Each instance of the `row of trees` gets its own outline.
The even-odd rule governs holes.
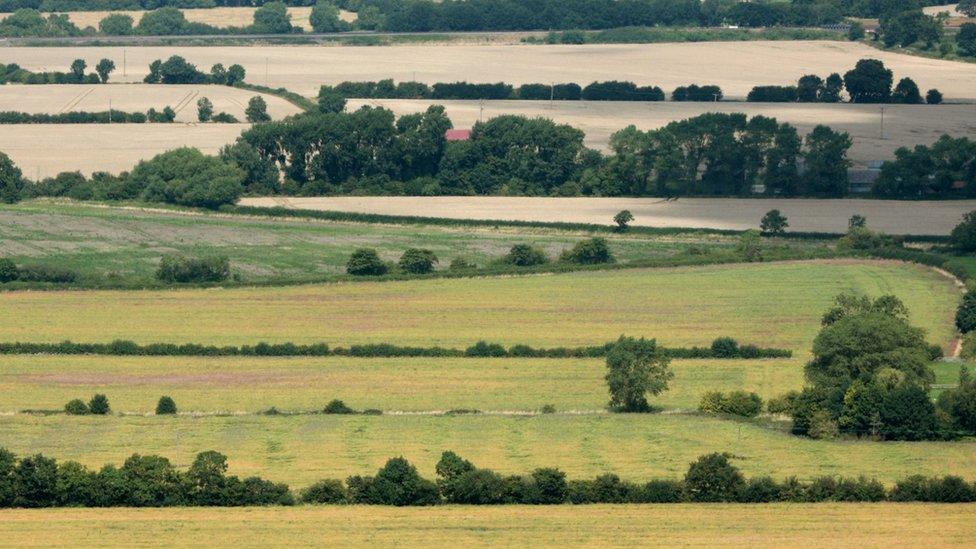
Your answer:
[[[164,61],[158,59],[152,62],[149,67],[149,73],[144,79],[144,83],[179,84],[212,84],[232,86],[243,82],[246,76],[246,71],[240,64],[234,64],[226,68],[222,64],[218,63],[212,66],[209,74],[201,71],[194,64],[190,63],[183,57],[174,55]]]
[[[82,59],[77,59],[72,62],[69,72],[34,72],[24,69],[16,64],[6,64],[0,63],[0,84],[14,83],[25,84],[96,84],[107,83],[111,74],[115,69],[115,63],[111,60],[103,57],[95,67],[95,72],[87,73],[87,62]]]
[[[171,123],[175,120],[176,112],[168,106],[160,111],[151,108],[147,113],[137,112],[128,112],[115,110],[95,112],[75,111],[54,114],[5,111],[0,112],[0,124],[95,124],[118,123]]]
[[[836,103],[842,100],[841,92],[846,89],[851,103],[889,103],[922,104],[923,100],[917,84],[910,77],[902,78],[893,89],[893,73],[878,59],[862,59],[842,77],[836,72],[824,79],[816,75],[806,75],[800,78],[796,86],[756,86],[748,93],[747,100],[751,102],[815,102]],[[944,97],[937,89],[928,90],[924,102],[931,104],[940,104]]]
[[[945,135],[930,146],[918,145],[913,148],[901,147],[895,153],[895,160],[884,163],[872,191],[879,196],[904,198],[909,197],[948,196],[976,196],[976,142],[966,137],[954,138]]]
[[[462,82],[429,84],[413,81],[395,82],[391,79],[374,82],[343,82],[334,86],[322,86],[318,97],[335,96],[343,98],[465,100],[475,99],[496,100],[565,100],[616,101],[664,101],[667,95],[658,86],[640,86],[628,81],[615,81],[593,82],[585,86],[573,83],[553,84],[529,83],[517,87],[504,83],[474,83]],[[717,101],[722,99],[723,93],[719,86],[690,84],[676,88],[670,96],[676,101]]]

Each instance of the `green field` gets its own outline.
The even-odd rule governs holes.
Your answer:
[[[343,478],[349,475],[373,473],[391,457],[403,456],[416,464],[423,475],[433,477],[435,464],[443,450],[452,450],[482,466],[508,474],[527,472],[537,467],[554,466],[564,470],[570,478],[590,477],[612,471],[629,480],[682,476],[693,459],[710,452],[732,452],[735,464],[748,475],[796,476],[804,480],[818,475],[871,476],[888,484],[912,474],[942,475],[953,474],[972,479],[976,461],[976,447],[971,441],[910,443],[858,441],[819,441],[798,437],[763,426],[695,415],[657,414],[544,415],[529,417],[470,415],[449,417],[417,415],[352,416],[303,415],[299,416],[161,417],[23,416],[0,417],[0,439],[7,448],[20,455],[38,452],[61,459],[73,459],[95,468],[107,463],[119,464],[132,453],[164,455],[179,467],[188,467],[197,452],[214,449],[228,455],[231,474],[258,475],[300,488],[326,477]]]
[[[0,358],[0,413],[30,409],[60,409],[72,398],[87,398],[95,392],[108,394],[115,412],[151,413],[160,395],[171,395],[183,412],[257,412],[273,406],[282,411],[319,410],[335,397],[358,409],[425,411],[467,408],[485,410],[535,410],[548,403],[560,410],[599,410],[607,405],[604,362],[600,359],[349,358],[345,357],[306,358],[34,356],[8,356]],[[655,404],[667,407],[695,408],[705,390],[753,390],[765,398],[802,387],[802,366],[794,360],[679,360],[671,365],[676,375],[671,390],[654,399]]]
[[[886,504],[740,505],[703,504],[699,505],[668,505],[530,506],[406,508],[322,507],[206,509],[73,509],[0,511],[0,536],[21,546],[43,547],[114,546],[230,546],[234,547],[337,546],[418,547],[547,547],[551,546],[622,547],[654,546],[715,547],[857,547],[970,546],[976,536],[975,505]]]
[[[42,200],[15,205],[0,205],[0,257],[8,257],[19,263],[51,263],[79,272],[82,284],[104,285],[104,280],[126,281],[130,285],[151,284],[161,255],[173,253],[208,256],[225,255],[231,259],[233,272],[244,281],[313,281],[344,272],[346,262],[355,248],[368,247],[377,249],[383,260],[396,261],[406,248],[417,247],[433,250],[440,260],[439,268],[446,269],[454,258],[461,257],[482,266],[504,255],[513,244],[527,242],[543,248],[553,258],[590,234],[541,228],[472,227],[366,224],[293,219],[289,220],[195,213],[171,210],[108,207]],[[733,248],[738,240],[733,236],[707,235],[693,233],[657,236],[637,233],[625,235],[605,234],[619,262],[667,257],[683,253],[690,244],[705,244],[714,250]],[[808,247],[819,246],[821,242],[795,241],[790,246]]]
[[[945,345],[953,338],[952,319],[960,292],[950,280],[925,267],[895,262],[836,260],[656,269],[635,269],[532,276],[344,283],[273,288],[203,289],[164,291],[88,291],[0,292],[0,341],[107,341],[120,338],[144,342],[251,344],[261,341],[306,343],[325,342],[333,345],[384,342],[406,345],[465,347],[481,339],[502,343],[541,346],[604,344],[622,334],[653,337],[666,346],[707,345],[716,337],[729,335],[742,342],[806,353],[819,327],[819,319],[838,293],[852,291],[875,296],[893,292],[910,308],[913,322],[927,330],[929,341]]]

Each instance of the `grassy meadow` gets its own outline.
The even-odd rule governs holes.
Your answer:
[[[897,262],[838,260],[675,268],[577,272],[567,274],[463,279],[434,279],[393,282],[357,282],[272,288],[194,289],[163,291],[78,291],[0,292],[0,341],[58,342],[67,339],[84,342],[130,339],[142,343],[158,342],[226,344],[253,344],[260,341],[305,343],[324,342],[334,345],[386,342],[402,345],[465,347],[481,339],[500,343],[545,346],[602,344],[623,334],[653,337],[666,346],[708,345],[716,336],[733,336],[743,343],[791,349],[806,354],[819,327],[820,317],[838,293],[852,291],[874,296],[893,292],[909,306],[913,323],[926,329],[931,342],[946,345],[953,337],[952,319],[960,292],[950,280],[926,268]]]
[[[691,461],[708,452],[731,452],[734,463],[747,475],[795,476],[806,480],[818,475],[869,476],[889,484],[913,474],[973,476],[976,454],[972,441],[914,443],[910,442],[828,441],[805,439],[758,424],[687,414],[654,414],[543,415],[528,417],[493,415],[432,416],[426,415],[336,416],[319,415],[277,416],[174,417],[10,416],[0,418],[0,439],[5,447],[19,455],[41,453],[63,460],[76,460],[95,469],[107,463],[120,464],[133,453],[163,455],[179,467],[187,467],[198,452],[214,449],[227,455],[231,474],[246,476],[257,475],[301,489],[323,478],[344,478],[350,475],[372,474],[391,457],[402,456],[414,463],[423,476],[434,477],[434,466],[443,451],[452,450],[480,465],[505,474],[523,473],[539,467],[560,467],[570,478],[591,477],[610,471],[630,480],[682,477]]]
[[[173,396],[182,412],[259,412],[273,406],[284,412],[317,410],[336,397],[354,408],[405,411],[442,411],[462,408],[489,411],[532,411],[550,403],[560,410],[601,410],[608,402],[603,359],[352,358],[344,357],[319,358],[34,356],[0,356],[0,413],[33,409],[61,409],[71,398],[89,398],[94,392],[107,394],[116,413],[151,413],[160,395]],[[675,376],[670,390],[652,400],[656,405],[669,408],[696,408],[704,391],[750,390],[768,398],[802,386],[802,366],[794,360],[681,360],[671,363]]]
[[[614,505],[538,507],[511,506],[485,507],[444,506],[435,508],[329,507],[188,509],[73,509],[5,511],[0,526],[0,536],[19,545],[36,547],[209,545],[218,539],[224,547],[321,546],[323,539],[336,546],[419,547],[443,546],[492,547],[558,546],[617,547],[654,546],[821,547],[966,546],[976,537],[976,505],[894,504],[785,504],[747,505],[700,504],[696,505]]]

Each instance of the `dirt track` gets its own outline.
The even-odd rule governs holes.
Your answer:
[[[659,198],[535,198],[513,197],[342,197],[328,198],[315,197],[311,198],[245,198],[240,203],[247,205],[272,206],[385,214],[457,218],[610,224],[612,217],[620,210],[629,209],[635,217],[634,224],[643,226],[736,229],[758,228],[760,218],[769,210],[777,208],[789,219],[791,231],[844,232],[849,219],[854,214],[866,216],[870,227],[894,234],[945,235],[954,227],[965,213],[976,209],[976,200],[931,202],[913,202],[851,199],[839,200],[799,199],[717,199],[683,198],[669,202]]]

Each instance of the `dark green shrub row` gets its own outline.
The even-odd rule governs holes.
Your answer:
[[[161,281],[171,283],[187,283],[220,282],[230,278],[230,266],[228,257],[200,258],[192,258],[179,255],[168,255],[163,257],[155,274],[156,278]]]
[[[5,448],[0,448],[0,507],[42,508],[53,507],[148,507],[293,505],[294,498],[287,486],[254,477],[243,479],[226,475],[227,464],[225,456],[213,451],[199,453],[187,471],[179,471],[165,457],[134,454],[119,467],[107,465],[97,471],[91,471],[75,461],[59,462],[39,454],[19,459]]]
[[[106,415],[110,414],[111,410],[107,397],[102,394],[95,394],[87,404],[80,399],[74,399],[68,402],[65,406],[65,412],[70,415]]]
[[[95,124],[118,123],[144,123],[148,122],[163,123],[170,123],[174,121],[176,112],[167,106],[161,111],[151,110],[147,113],[137,112],[127,112],[115,110],[110,111],[92,112],[79,111],[54,114],[6,111],[0,112],[0,124]]]
[[[499,344],[480,341],[464,350],[439,347],[412,347],[380,343],[331,348],[325,343],[302,345],[290,343],[269,344],[263,342],[253,346],[217,346],[188,343],[184,344],[156,343],[142,345],[128,340],[116,340],[109,343],[78,343],[67,341],[56,343],[0,343],[0,354],[43,354],[125,356],[341,356],[364,357],[472,357],[527,358],[599,358],[606,355],[613,343],[601,346],[581,347],[534,348],[526,345],[517,345],[507,348]],[[731,359],[787,358],[793,355],[789,350],[771,348],[767,349],[750,346],[741,346],[736,353],[716,353],[713,349],[702,347],[680,348],[664,348],[663,352],[673,358],[724,358]]]
[[[33,264],[17,265],[11,260],[4,258],[0,258],[0,283],[5,283],[17,281],[38,283],[74,283],[79,276],[74,271],[61,267],[44,264]]]
[[[437,482],[422,478],[414,466],[402,457],[391,459],[373,476],[352,476],[344,482],[333,479],[320,481],[301,492],[301,502],[315,504],[354,504],[408,506],[428,506],[442,503],[476,505],[519,504],[549,505],[554,504],[723,502],[750,503],[793,502],[848,502],[919,501],[957,503],[976,501],[976,486],[957,477],[933,478],[918,476],[903,480],[889,491],[878,481],[864,477],[854,478],[818,477],[807,483],[792,477],[781,482],[768,477],[745,478],[730,461],[727,454],[708,454],[693,462],[682,480],[662,479],[641,483],[626,482],[613,474],[605,474],[590,480],[567,480],[565,473],[555,468],[539,468],[526,475],[504,476],[488,469],[481,469],[448,450],[436,465]]]

